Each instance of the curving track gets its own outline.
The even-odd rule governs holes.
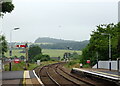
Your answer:
[[[65,71],[64,70],[61,65],[65,63],[55,63],[57,64],[53,64],[45,66],[44,66],[41,68],[37,69],[37,74],[45,86],[51,86],[49,85],[56,86],[69,86],[67,85],[72,86],[96,86],[90,82],[88,82],[79,78],[78,78],[75,76]]]

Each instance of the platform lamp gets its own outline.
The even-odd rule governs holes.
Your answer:
[[[101,35],[108,35],[109,37],[109,70],[111,70],[111,59],[112,61],[111,54],[111,34],[107,33],[101,33]]]
[[[10,57],[12,57],[12,31],[20,29],[21,28],[13,28],[15,29],[11,29],[10,32],[10,52],[9,53]],[[10,60],[9,66],[9,70],[10,72],[12,68],[11,65],[11,58]]]

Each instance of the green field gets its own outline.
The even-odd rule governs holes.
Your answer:
[[[69,50],[65,50],[53,49],[43,49],[42,52],[43,54],[47,54],[51,56],[49,57],[59,57],[57,56],[63,57],[63,54],[66,52],[70,52],[71,53],[76,52],[80,55],[83,53],[80,51]]]
[[[53,49],[42,49],[42,53],[45,54],[51,55],[49,56],[52,57],[59,57],[57,56],[63,57],[63,54],[66,52],[71,52],[69,53],[77,52],[80,56],[82,53],[82,51],[69,50],[65,50]],[[19,52],[23,50],[12,50],[12,54],[13,52],[12,56],[15,56],[20,57],[21,55],[25,56],[25,53],[21,53]],[[5,55],[5,56],[9,57],[9,50]]]

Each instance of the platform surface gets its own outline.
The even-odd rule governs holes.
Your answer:
[[[30,70],[25,70],[27,71],[3,71],[2,74],[2,85],[5,86],[10,86],[8,85],[12,86],[13,85],[17,86],[24,85],[29,85],[29,86],[33,85],[31,86],[36,85],[40,85],[40,84],[34,74],[32,70],[28,71]]]
[[[120,72],[113,70],[109,71],[111,70],[104,69],[100,69],[86,68],[73,68],[74,71],[79,71],[83,72],[94,75],[106,78],[119,81],[120,79]]]

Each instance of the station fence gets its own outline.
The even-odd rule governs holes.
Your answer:
[[[98,61],[98,68],[109,69],[109,62],[111,62],[111,70],[118,70],[120,73],[120,57],[119,59],[112,61]],[[97,64],[96,64],[91,68],[97,68]]]

